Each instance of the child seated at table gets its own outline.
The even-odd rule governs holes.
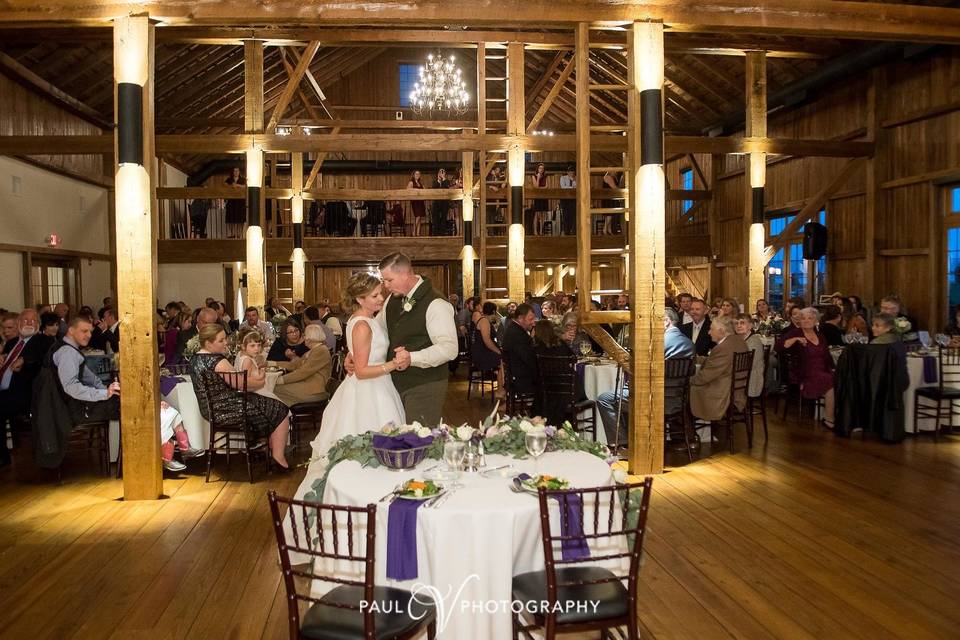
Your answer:
[[[179,447],[182,459],[185,460],[204,455],[204,450],[193,448],[190,443],[188,435],[183,426],[180,413],[166,402],[161,401],[160,406],[161,441],[161,456],[164,468],[170,471],[183,471],[187,465],[173,459],[175,447]]]
[[[264,389],[267,383],[265,368],[257,364],[262,361],[263,338],[259,332],[252,331],[245,334],[240,340],[240,346],[234,364],[234,369],[239,372],[247,371],[247,390],[268,397],[278,399],[276,395]]]

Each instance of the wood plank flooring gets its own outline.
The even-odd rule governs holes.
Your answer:
[[[960,638],[960,609],[953,604],[960,559],[960,435],[933,443],[929,437],[913,438],[898,446],[870,440],[838,438],[813,425],[772,421],[769,443],[760,436],[751,451],[740,436],[737,455],[717,452],[694,463],[675,467],[655,479],[641,586],[641,624],[646,636],[657,638]],[[81,459],[70,462],[62,486],[33,471],[29,460],[0,474],[0,638],[151,638],[285,638],[285,605],[265,495],[268,487],[291,495],[303,474],[261,477],[255,485],[247,484],[242,461],[236,461],[225,481],[204,482],[198,462],[190,475],[165,480],[166,500],[123,503],[120,481],[93,476],[93,465]],[[450,422],[480,420],[492,405],[486,400],[465,401],[465,383],[451,385],[445,413]],[[670,461],[682,465],[686,456],[673,454]]]

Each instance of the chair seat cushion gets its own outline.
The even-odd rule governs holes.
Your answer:
[[[944,387],[942,390],[934,385],[933,387],[927,387],[919,388],[915,391],[917,396],[935,399],[939,398],[950,399],[960,399],[960,388],[948,387]]]
[[[419,593],[416,600],[411,601],[411,593],[405,590],[387,587],[376,587],[370,609],[374,614],[375,639],[393,638],[425,626],[436,618],[433,602]],[[364,624],[362,611],[333,607],[317,603],[311,606],[301,620],[301,635],[312,640],[354,640],[364,638]],[[322,602],[357,605],[364,599],[363,588],[343,585],[333,589],[321,598]]]
[[[557,600],[559,604],[556,619],[558,624],[580,624],[622,617],[628,615],[628,593],[622,582],[618,581],[578,586],[558,586]],[[512,589],[514,599],[524,603],[525,611],[531,612],[537,622],[542,624],[545,612],[538,612],[538,603],[547,601],[547,580],[545,570],[517,575],[513,578]],[[563,583],[592,581],[615,577],[613,573],[600,567],[560,567],[556,571],[558,585]],[[578,606],[563,606],[568,602],[583,603]]]

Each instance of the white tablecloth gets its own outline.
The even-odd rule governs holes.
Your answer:
[[[607,392],[617,392],[617,364],[604,363],[602,364],[588,364],[584,366],[584,387],[585,395],[588,400],[596,401],[600,394]],[[607,444],[606,434],[597,412],[597,441]]]
[[[905,413],[904,418],[906,433],[915,433],[913,417],[916,389],[924,387],[937,386],[937,382],[925,382],[923,378],[923,357],[908,356],[906,360],[910,384],[903,397]],[[919,431],[928,432],[934,430],[934,420],[921,418],[918,421]],[[955,426],[960,426],[960,416],[954,415],[951,422]],[[960,403],[955,401],[953,411],[960,412]],[[933,405],[929,400],[921,399],[922,406]]]
[[[376,502],[399,483],[422,474],[417,471],[395,472],[384,469],[363,469],[356,461],[340,462],[329,475],[324,494],[324,503],[356,506],[377,503],[376,560],[376,584],[410,589],[417,583],[435,587],[444,598],[443,606],[450,619],[440,638],[486,640],[512,637],[510,608],[512,576],[525,572],[542,570],[544,566],[540,529],[538,501],[534,495],[513,493],[509,488],[510,478],[486,478],[476,474],[462,474],[461,481],[465,486],[436,509],[419,508],[417,528],[418,579],[400,582],[386,579],[386,553],[389,502]],[[605,486],[612,483],[611,469],[603,460],[583,452],[553,452],[540,457],[539,473],[562,476],[578,487]],[[511,463],[518,472],[534,473],[534,461],[491,455],[487,457],[488,467]],[[588,533],[592,530],[592,510],[584,509],[585,527]],[[329,589],[329,584],[318,582],[315,596]],[[437,461],[427,460],[419,466],[426,469]],[[611,551],[591,548],[592,556]],[[363,540],[362,533],[354,540]]]

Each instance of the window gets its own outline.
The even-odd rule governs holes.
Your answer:
[[[960,186],[950,188],[950,208],[952,213],[960,213]]]
[[[680,171],[682,190],[693,190],[693,172],[692,168],[687,168]],[[682,200],[682,212],[686,213],[693,207],[693,200]]]
[[[400,106],[405,107],[410,106],[410,95],[419,79],[419,65],[413,64],[399,63],[399,92]]]
[[[768,302],[776,309],[782,309],[786,297],[807,297],[808,271],[808,261],[803,259],[803,232],[801,227],[789,237],[790,241],[786,246],[778,251],[768,264],[766,282]],[[826,289],[826,277],[827,265],[825,257],[816,260],[812,292],[813,299],[807,302],[815,302]],[[768,237],[771,239],[782,234],[795,218],[797,214],[783,214],[768,221]],[[825,225],[826,221],[826,210],[821,210],[815,220]]]
[[[948,311],[951,317],[955,307],[960,304],[960,186],[947,187],[947,211],[945,222],[947,226],[946,233],[946,264]]]

